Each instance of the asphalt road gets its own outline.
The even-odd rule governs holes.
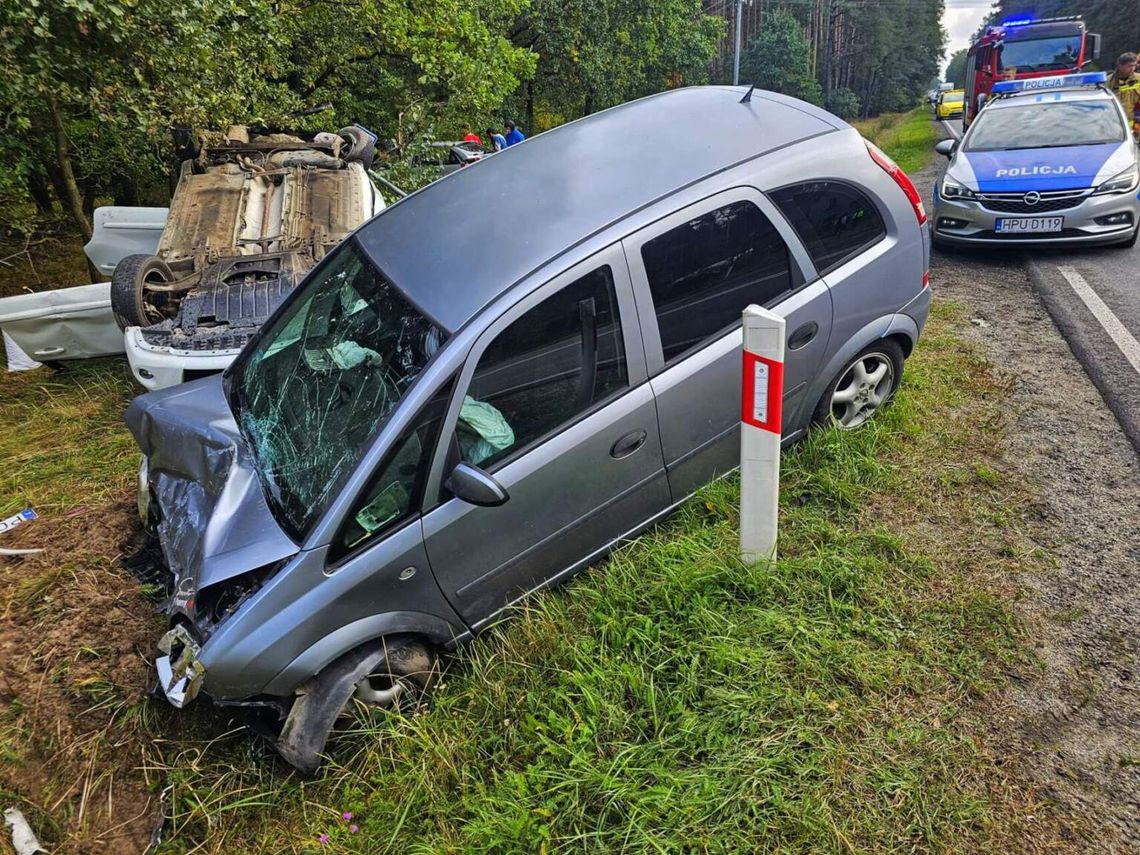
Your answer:
[[[1094,383],[1136,449],[1140,452],[1140,248],[1139,244],[1132,248],[1092,248],[1078,251],[1059,249],[1037,249],[1024,251],[1020,255],[1035,289],[1078,360]],[[960,121],[938,122],[944,136],[960,139]],[[994,257],[997,251],[975,253],[978,258]],[[1074,411],[1071,418],[1079,423],[1082,414]]]

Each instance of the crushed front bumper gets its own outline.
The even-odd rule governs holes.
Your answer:
[[[167,700],[177,708],[182,708],[197,697],[206,673],[204,667],[198,659],[200,647],[185,626],[180,624],[168,631],[159,641],[158,648],[163,655],[156,658],[156,668],[160,686]]]

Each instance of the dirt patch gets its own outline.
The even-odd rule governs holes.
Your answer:
[[[122,570],[119,560],[137,527],[132,503],[125,496],[111,505],[78,509],[58,518],[37,520],[4,536],[5,548],[46,548],[42,554],[20,558],[0,557],[0,746],[0,788],[7,804],[19,804],[44,843],[55,851],[79,853],[140,852],[146,848],[159,814],[158,794],[144,772],[149,741],[145,732],[147,671],[146,645],[161,627],[137,582]]]
[[[1028,526],[1033,542],[1056,558],[1054,569],[1013,580],[1017,607],[1029,625],[1037,661],[1034,667],[1010,669],[1011,685],[995,700],[991,720],[991,749],[1002,766],[1045,801],[1075,851],[1140,852],[1140,661],[1140,538],[1140,465],[1136,453],[1037,298],[1018,257],[1006,254],[936,252],[931,266],[936,298],[963,303],[971,319],[960,334],[980,346],[1008,383],[1008,429],[1001,449],[1003,465],[1035,488]],[[926,198],[945,163],[938,163],[915,178]]]

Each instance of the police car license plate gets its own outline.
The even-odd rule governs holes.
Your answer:
[[[996,221],[996,231],[1002,233],[1031,233],[1058,232],[1063,230],[1064,217],[1036,217],[1034,218],[1001,218]]]

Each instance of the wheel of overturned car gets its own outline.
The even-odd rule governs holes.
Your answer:
[[[366,169],[370,169],[373,163],[376,151],[375,143],[371,137],[360,128],[350,126],[341,129],[336,133],[346,142],[347,148],[342,149],[341,158],[347,162],[359,162]]]
[[[399,708],[406,709],[415,705],[431,690],[438,673],[438,664],[435,656],[425,643],[418,641],[409,641],[389,650],[387,658],[375,672],[367,675],[357,683],[350,703],[360,703],[367,707],[385,709]]]
[[[165,284],[173,281],[174,277],[167,263],[156,256],[137,254],[124,257],[113,270],[111,285],[111,305],[113,314],[118,325],[123,330],[131,326],[146,326],[161,320],[161,315],[148,306],[145,292],[147,284]]]
[[[894,396],[902,377],[904,354],[898,343],[890,339],[885,339],[866,348],[849,361],[830,384],[818,403],[813,418],[814,423],[827,425],[833,422],[841,429],[852,430],[864,424]]]

